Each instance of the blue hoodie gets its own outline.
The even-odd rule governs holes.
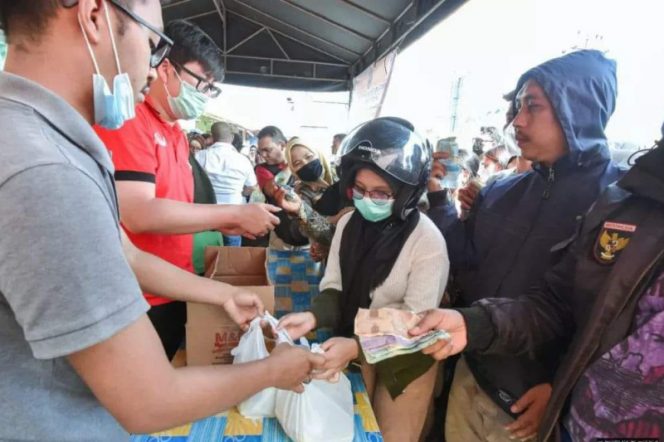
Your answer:
[[[624,173],[611,161],[604,129],[616,105],[616,64],[597,51],[583,50],[550,60],[526,72],[517,82],[517,90],[521,89],[525,82],[532,79],[542,87],[551,102],[567,140],[570,151],[550,168],[533,163],[533,170],[498,180],[483,189],[478,197],[467,221],[458,220],[452,205],[440,196],[432,195],[434,201],[441,200],[439,204],[433,203],[429,215],[441,229],[447,242],[453,280],[452,290],[458,292],[457,306],[463,307],[483,298],[514,298],[525,294],[528,288],[539,283],[546,270],[560,260],[565,242],[574,235],[577,223],[604,189]],[[496,355],[479,356],[467,353],[466,360],[480,386],[506,411],[522,394],[535,385],[551,381],[559,355],[549,354],[543,349],[538,354],[520,357]]]

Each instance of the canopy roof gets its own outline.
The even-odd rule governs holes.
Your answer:
[[[225,54],[227,75],[225,81],[232,84],[302,90],[342,91],[350,89],[354,77],[395,48],[403,48],[423,34],[454,11],[466,0],[161,0],[165,21],[184,18],[200,26],[214,39]]]

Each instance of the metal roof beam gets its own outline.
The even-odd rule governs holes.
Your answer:
[[[327,51],[313,46],[305,42],[303,42],[295,38],[277,30],[243,14],[230,10],[229,12],[240,17],[257,25],[264,27],[270,31],[285,37],[305,46],[315,51],[326,55],[347,64],[350,62],[342,58]]]
[[[359,11],[371,17],[384,23],[385,24],[389,25],[392,23],[388,19],[379,15],[372,11],[354,3],[354,2],[347,0],[341,0],[346,4]]]
[[[286,58],[286,59],[290,59],[290,57],[283,47],[282,46],[278,41],[271,31],[268,29],[267,31],[270,36],[274,42],[278,47]]]
[[[294,59],[273,59],[280,62],[291,63],[303,63],[316,65],[323,66],[329,66],[347,68],[350,66],[346,64],[337,63],[323,62],[313,61]],[[270,58],[266,57],[253,56],[233,54],[228,54],[228,58],[238,58],[260,60],[270,60]]]
[[[227,74],[246,75],[250,75],[266,77],[283,78],[287,78],[301,80],[319,81],[336,82],[342,83],[347,81],[347,79],[321,78],[296,76],[292,75],[272,74],[266,74],[249,72],[235,71],[226,71]]]
[[[253,33],[236,44],[232,47],[225,51],[226,54],[229,54],[242,45],[264,31],[268,31],[263,26]]]
[[[343,25],[328,18],[307,8],[297,4],[290,0],[279,0],[284,3],[285,3],[309,16],[313,17],[326,23],[336,28],[341,31],[349,33],[358,37],[369,43],[373,42],[372,38],[353,29]]]
[[[245,3],[241,3],[243,7],[245,7],[259,14],[267,17],[275,22],[292,29],[305,35],[311,38],[322,42],[329,45],[336,47],[336,48],[359,57],[361,53],[355,51],[347,48],[338,44],[299,28],[289,23],[274,17],[259,9]]]
[[[427,12],[417,19],[415,23],[410,26],[407,31],[400,36],[385,50],[375,59],[380,60],[384,56],[391,51],[401,43],[414,29],[418,28],[421,23],[425,20],[441,6],[447,1],[445,0],[438,0],[436,4],[431,7]],[[418,0],[413,0],[413,5]]]

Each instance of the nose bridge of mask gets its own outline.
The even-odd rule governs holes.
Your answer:
[[[203,113],[206,106],[210,99],[207,95],[197,90],[194,86],[183,80],[175,69],[173,70],[180,81],[180,94],[176,97],[171,96],[165,84],[164,85],[168,98],[168,102],[172,112],[177,119],[190,120],[198,118]]]

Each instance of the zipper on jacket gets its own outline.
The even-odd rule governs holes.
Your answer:
[[[555,178],[554,168],[550,166],[545,190],[542,196],[543,199],[549,199],[551,195],[551,191]]]

